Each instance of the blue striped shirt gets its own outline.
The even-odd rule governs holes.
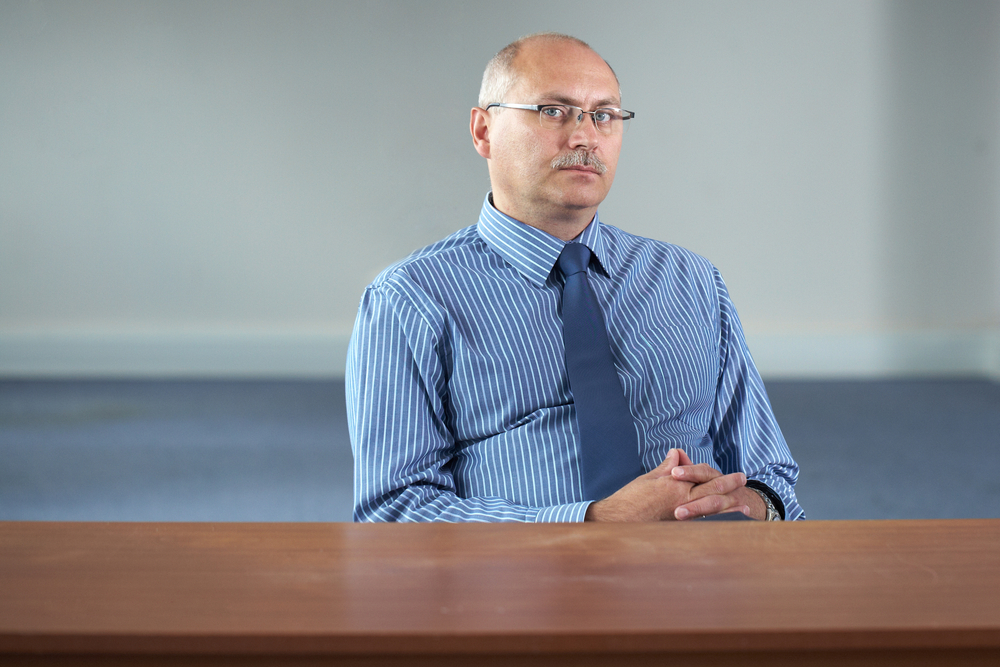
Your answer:
[[[591,500],[583,496],[574,403],[565,367],[560,302],[562,277],[553,268],[565,242],[496,211],[487,196],[477,222],[385,269],[363,293],[346,363],[348,418],[354,457],[354,517],[355,521],[581,521]],[[784,502],[786,519],[803,518],[793,490],[798,471],[770,408],[765,389],[746,347],[740,323],[719,271],[703,258],[677,246],[632,235],[600,222],[597,215],[579,238],[595,255],[587,275],[604,312],[616,366],[636,425],[641,459],[647,471],[661,463],[671,447],[684,449],[695,463],[707,463],[726,473],[740,471],[770,487]]]

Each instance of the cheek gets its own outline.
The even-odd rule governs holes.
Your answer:
[[[608,168],[607,174],[612,180],[616,173],[617,164],[617,160],[616,160],[605,163]]]
[[[546,158],[545,148],[532,136],[519,136],[517,137],[508,137],[499,153],[499,159],[502,164],[503,169],[509,173],[526,176],[537,174],[540,168],[546,166],[551,162],[551,158]]]
[[[619,157],[620,145],[607,152],[604,157],[605,164],[608,168],[608,174],[613,176],[616,170]]]

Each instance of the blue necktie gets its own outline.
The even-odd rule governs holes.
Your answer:
[[[645,472],[639,458],[636,428],[622,389],[614,364],[604,320],[597,298],[589,284],[587,273],[591,252],[585,245],[573,242],[566,245],[559,256],[558,265],[565,278],[562,299],[563,329],[567,369],[576,409],[577,424],[580,433],[583,487],[587,500],[602,500]]]

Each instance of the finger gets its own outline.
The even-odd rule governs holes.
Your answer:
[[[668,474],[678,465],[679,457],[683,450],[675,449],[671,449],[664,460],[653,470],[662,473]]]
[[[741,513],[747,516],[752,518],[751,511],[749,507],[745,505],[739,505],[737,504],[719,513],[719,514],[734,513]]]
[[[710,495],[680,506],[675,509],[674,516],[676,520],[688,520],[721,513],[728,511],[739,511],[749,515],[749,508],[741,503],[736,497],[725,495]]]
[[[741,472],[724,475],[719,475],[703,483],[697,484],[690,489],[689,498],[693,500],[710,495],[727,495],[746,485],[746,478],[745,474]]]
[[[722,475],[720,471],[706,464],[686,465],[681,465],[674,467],[670,472],[675,478],[698,484],[706,482]]]
[[[705,519],[711,516],[715,516],[739,513],[751,519],[754,519],[748,506],[735,506],[714,515],[706,515],[698,517],[694,517],[694,519]]]
[[[686,452],[682,449],[678,449],[678,465],[685,466],[693,465],[693,461],[689,457]]]

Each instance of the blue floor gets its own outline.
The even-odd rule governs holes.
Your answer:
[[[23,381],[0,381],[0,520],[269,521],[349,521],[351,513],[351,456],[346,424],[342,381]],[[810,519],[848,519],[1000,517],[1000,385],[980,380],[916,380],[856,382],[767,382],[778,421],[802,470],[797,493]]]
[[[347,432],[343,382],[180,382],[170,381],[96,382],[2,382],[0,391],[0,519],[64,520],[205,521],[350,521],[351,514],[352,460]]]
[[[836,382],[767,382],[774,411],[801,469],[797,492],[808,517],[818,519],[949,518],[1000,518],[1000,384],[979,380],[930,380],[918,381]]]

